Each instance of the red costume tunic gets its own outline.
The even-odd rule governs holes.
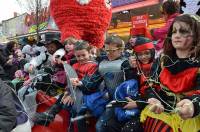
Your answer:
[[[194,62],[188,59],[179,59],[175,58],[177,61],[177,63],[173,63],[176,61],[167,60],[165,63],[164,67],[160,73],[159,80],[160,78],[161,88],[157,92],[158,95],[153,96],[158,99],[161,100],[157,97],[159,94],[160,98],[161,98],[171,106],[169,107],[161,101],[164,107],[166,112],[168,113],[171,108],[172,106],[174,109],[176,106],[177,102],[184,99],[184,98],[188,99],[192,101],[194,106],[194,112],[193,116],[196,119],[196,115],[199,115],[200,107],[199,102],[200,98],[199,93],[200,95],[200,85],[199,81],[200,77],[199,70],[200,65],[198,62]],[[177,127],[181,127],[182,130],[182,126],[179,126],[173,127],[173,123],[168,123],[170,122],[166,120],[168,116],[162,116],[162,118],[158,118],[162,115],[158,115],[157,117],[153,116],[151,115],[152,114],[148,115],[144,123],[144,131],[153,131],[151,130],[158,131],[171,131]],[[192,122],[194,122],[197,120],[193,120]],[[166,117],[166,119],[163,118]]]
[[[195,88],[196,83],[196,79],[198,72],[198,68],[196,67],[192,67],[194,68],[190,68],[186,69],[183,71],[176,74],[173,74],[166,68],[163,69],[160,75],[160,80],[161,84],[168,88],[168,89],[174,93],[178,94],[179,93],[183,94],[182,93],[184,92],[185,94],[186,92],[191,94],[194,93],[195,91],[194,86]],[[192,93],[191,92],[192,90]]]

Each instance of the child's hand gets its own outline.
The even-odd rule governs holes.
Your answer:
[[[164,111],[164,107],[163,106],[159,100],[155,98],[151,98],[147,100],[149,101],[148,102],[150,106],[150,108],[149,108],[151,112],[153,112],[157,114],[159,114],[163,112]]]
[[[126,98],[128,102],[129,103],[122,108],[127,109],[132,109],[137,108],[137,106],[136,102],[131,99],[132,98],[127,97]]]
[[[191,100],[187,99],[185,99],[181,100],[179,103],[178,102],[176,106],[178,109],[178,113],[182,119],[185,119],[192,118],[192,117],[194,113],[194,106]]]
[[[13,59],[13,55],[9,55],[8,59],[9,57],[9,59]]]
[[[136,68],[137,66],[137,62],[135,61],[137,61],[135,56],[130,56],[129,59],[129,63],[132,68]]]
[[[24,78],[23,72],[21,70],[17,70],[15,73],[15,78]]]
[[[70,80],[72,84],[72,85],[76,87],[76,86],[80,86],[82,84],[81,81],[80,82],[78,78],[71,78]]]
[[[31,63],[30,66],[28,68],[28,73],[33,73],[34,69],[34,67]]]
[[[13,60],[8,60],[6,63],[10,65],[12,65]]]
[[[52,65],[61,64],[63,64],[63,60],[62,62],[61,58],[54,56],[53,56],[51,61]]]
[[[66,96],[63,96],[62,100],[63,104],[67,104],[69,107],[69,105],[73,105],[74,103],[74,101],[70,95]]]
[[[62,62],[61,58],[55,58],[55,62],[58,64],[63,64],[63,60]]]
[[[31,79],[27,79],[29,80],[24,81],[23,86],[27,86],[31,83]]]

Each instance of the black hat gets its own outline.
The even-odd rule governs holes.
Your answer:
[[[53,40],[49,42],[48,41],[47,45],[51,44],[55,44],[57,48],[57,49],[64,48],[63,44],[58,40]]]

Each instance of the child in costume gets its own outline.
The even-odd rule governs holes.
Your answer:
[[[199,127],[200,120],[199,116],[200,108],[199,104],[200,98],[200,82],[199,84],[200,74],[199,70],[200,66],[199,60],[200,54],[200,20],[198,16],[185,14],[180,16],[176,17],[170,28],[166,39],[164,45],[164,54],[161,60],[161,71],[159,74],[160,88],[155,88],[150,84],[148,89],[152,91],[153,96],[149,97],[148,101],[149,105],[142,111],[141,116],[141,120],[144,124],[144,131],[156,131],[154,132],[163,131],[171,131],[178,132],[180,131],[185,132],[189,131],[192,132],[196,132],[200,130],[200,125]]]
[[[155,60],[154,58],[155,56],[155,51],[153,43],[150,39],[143,37],[137,37],[133,39],[132,40],[131,44],[132,44],[135,55],[130,57],[130,62],[131,66],[135,69],[135,74],[139,75],[138,79],[139,83],[138,87],[134,82],[127,81],[121,84],[117,89],[118,89],[115,94],[116,95],[121,95],[115,97],[117,101],[120,98],[124,101],[128,101],[128,103],[122,108],[115,108],[115,118],[109,120],[108,124],[107,131],[112,132],[118,132],[122,131],[127,132],[127,131],[138,132],[143,131],[142,128],[139,118],[140,113],[139,110],[142,110],[146,105],[140,102],[145,101],[146,92],[145,94],[145,91],[147,83],[147,79],[151,78],[151,71],[153,71],[153,67],[152,65]],[[124,94],[124,89],[131,89],[132,87],[132,90],[128,93]],[[126,88],[125,86],[129,87],[131,88]],[[124,97],[123,100],[121,97]]]
[[[77,62],[76,58],[74,54],[74,47],[75,43],[79,40],[74,39],[76,38],[71,37],[69,38],[68,39],[64,41],[64,46],[66,53],[64,57],[65,61],[67,61],[68,64],[72,65],[76,63]]]

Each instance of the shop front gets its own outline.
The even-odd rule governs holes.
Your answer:
[[[51,17],[50,18],[50,13],[47,7],[40,11],[38,18],[38,21],[36,21],[36,14],[32,12],[31,14],[26,13],[16,17],[3,21],[3,33],[7,36],[8,40],[17,40],[21,42],[22,43],[24,38],[29,37],[27,36],[32,36],[36,37],[37,35],[37,27],[38,29],[39,35],[41,39],[41,41],[50,41],[54,39],[60,39],[60,32],[57,27],[55,23]]]
[[[147,29],[158,28],[164,25],[164,18],[163,20],[162,15],[160,12],[160,6],[161,0],[114,0],[112,1],[113,11],[113,15],[111,24],[108,31],[109,34],[117,34],[126,40],[127,39],[129,38],[131,30],[132,27],[133,29],[133,18],[144,16],[148,17],[144,19],[146,19],[147,20],[146,25]],[[139,23],[144,20],[136,20],[135,23]]]

